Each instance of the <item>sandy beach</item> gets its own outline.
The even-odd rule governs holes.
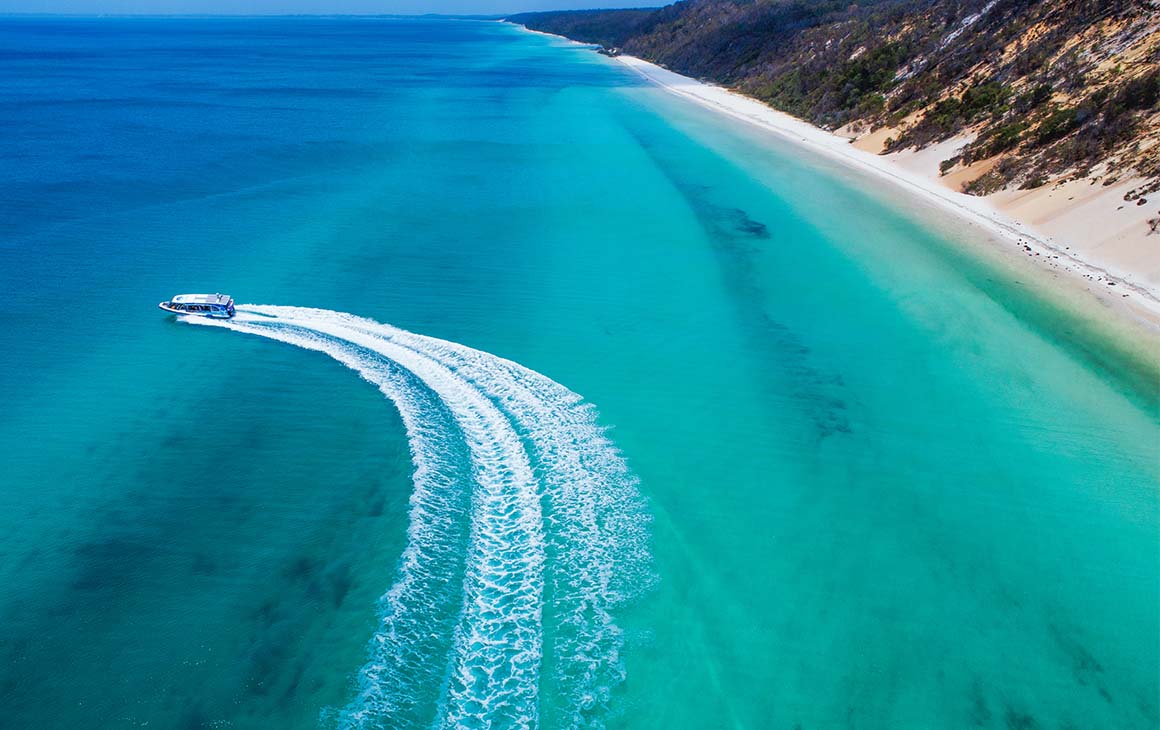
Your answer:
[[[987,198],[968,195],[953,189],[959,182],[953,175],[939,176],[939,162],[954,154],[952,148],[966,143],[965,139],[953,140],[919,151],[905,151],[886,155],[876,154],[885,135],[877,132],[857,140],[822,129],[728,89],[686,77],[636,57],[621,55],[615,59],[656,85],[710,109],[754,125],[883,179],[994,235],[988,237],[1026,256],[1047,270],[1061,272],[1060,282],[1088,291],[1106,305],[1123,312],[1153,332],[1160,332],[1160,235],[1149,236],[1146,222],[1160,207],[1160,199],[1143,206],[1123,201],[1123,193],[1140,181],[1127,181],[1103,188],[1084,180],[1027,191],[1003,191]]]

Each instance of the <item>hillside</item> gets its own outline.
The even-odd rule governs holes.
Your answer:
[[[528,27],[622,50],[678,72],[727,86],[830,130],[861,138],[859,144],[878,153],[921,148],[954,139],[939,169],[967,193],[982,194],[1086,178],[1108,185],[1122,181],[1134,182],[1123,198],[1132,202],[1160,188],[1160,0],[687,0],[658,10],[592,11],[524,14],[509,19]]]

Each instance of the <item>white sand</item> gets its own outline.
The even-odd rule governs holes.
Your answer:
[[[1124,184],[1101,189],[1101,195],[1049,194],[1048,187],[1033,191],[1007,191],[994,196],[999,206],[986,199],[952,190],[939,175],[938,164],[967,140],[958,139],[924,151],[878,155],[851,143],[849,136],[838,136],[730,90],[691,79],[635,57],[620,55],[616,59],[651,82],[703,106],[754,125],[886,180],[933,204],[987,230],[1006,246],[1017,247],[1045,268],[1067,273],[1068,284],[1085,289],[1154,332],[1160,331],[1160,234],[1147,235],[1145,211],[1160,211],[1160,194],[1132,215],[1123,212],[1134,203],[1123,203]]]
[[[988,197],[997,208],[1045,235],[1057,248],[1070,246],[1084,260],[1095,262],[1113,277],[1155,292],[1160,288],[1160,233],[1149,233],[1148,220],[1160,216],[1160,194],[1146,195],[1147,204],[1138,205],[1136,200],[1125,202],[1123,194],[1145,182],[1138,177],[1106,186],[1087,179],[1045,186],[1032,190],[1004,190]]]

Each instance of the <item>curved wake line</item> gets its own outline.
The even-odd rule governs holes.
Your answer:
[[[652,577],[647,545],[647,510],[628,468],[597,422],[595,410],[569,389],[516,363],[462,345],[420,335],[349,314],[304,308],[245,304],[232,321],[188,320],[262,336],[326,353],[373,383],[397,406],[407,431],[415,471],[407,542],[394,583],[380,601],[380,627],[371,641],[369,660],[360,672],[359,694],[337,717],[343,728],[496,726],[531,728],[540,726],[599,727],[613,686],[624,677],[619,652],[624,639],[612,616],[616,606],[648,585]],[[545,639],[551,650],[551,672],[541,677]],[[457,602],[458,610],[449,620],[447,607]]]

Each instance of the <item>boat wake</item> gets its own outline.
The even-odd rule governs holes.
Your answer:
[[[397,406],[407,431],[414,469],[407,545],[398,565],[395,581],[380,600],[380,624],[371,641],[368,661],[360,671],[356,698],[329,719],[343,729],[391,727],[599,727],[606,713],[612,687],[624,677],[619,652],[624,639],[612,615],[617,606],[651,582],[646,509],[634,478],[596,420],[595,410],[567,388],[514,362],[458,344],[416,334],[350,314],[295,307],[243,305],[232,320],[190,319],[191,324],[231,329],[326,353],[374,384]]]

